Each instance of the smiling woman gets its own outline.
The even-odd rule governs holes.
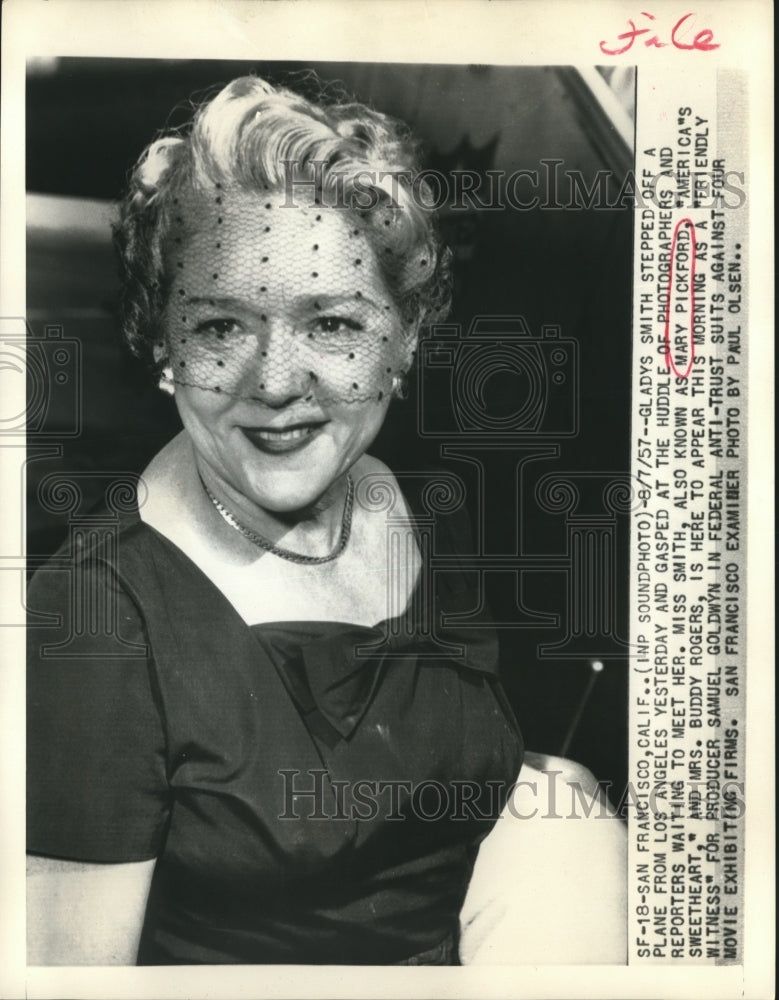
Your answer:
[[[448,258],[437,243],[431,218],[411,197],[417,169],[413,146],[397,123],[359,104],[316,105],[253,77],[236,80],[197,113],[190,133],[156,140],[137,165],[115,235],[125,270],[124,333],[175,401],[185,429],[145,468],[139,492],[145,502],[123,514],[116,544],[93,539],[67,556],[80,594],[103,598],[129,655],[105,652],[100,637],[83,628],[74,644],[30,627],[28,735],[31,962],[457,964],[460,915],[478,847],[500,814],[521,766],[522,742],[497,677],[497,644],[486,611],[450,642],[445,627],[432,639],[428,622],[480,604],[456,556],[467,544],[461,515],[440,516],[436,528],[437,549],[452,558],[431,589],[419,499],[367,452],[411,364],[421,327],[446,311]],[[68,580],[45,569],[32,578],[29,607],[58,615],[65,639],[71,610]]]
[[[42,90],[30,80],[28,173],[31,195],[29,258],[31,320],[39,333],[28,345],[52,389],[32,434],[62,436],[63,457],[46,447],[29,467],[30,585],[28,749],[29,955],[30,964],[334,963],[379,964],[620,962],[624,957],[624,828],[592,803],[595,780],[569,762],[523,752],[512,706],[537,750],[575,753],[604,779],[620,776],[627,669],[609,660],[622,632],[606,619],[579,645],[577,609],[623,607],[616,571],[594,593],[573,562],[582,521],[540,501],[552,468],[579,471],[600,491],[589,470],[623,468],[628,454],[629,372],[629,330],[632,212],[571,211],[561,187],[559,211],[506,209],[510,178],[559,162],[588,183],[632,162],[607,119],[592,113],[574,72],[558,68],[319,64],[322,80],[340,79],[382,109],[410,120],[427,147],[424,171],[406,126],[351,99],[304,96],[243,75],[200,106],[187,124],[167,110],[214,79],[232,79],[257,64],[67,60]],[[113,218],[124,284],[120,328],[136,359],[113,349],[114,303],[107,204],[65,201],[52,193],[116,196],[131,167],[128,192]],[[308,66],[265,63],[259,75],[314,91]],[[449,255],[437,237],[439,223],[456,255],[455,307],[449,319]],[[456,184],[480,178],[479,199],[466,206]],[[620,552],[628,515],[601,536]],[[63,141],[80,154],[72,175],[56,150]],[[136,156],[164,119],[176,124]],[[455,201],[431,210],[451,180]],[[413,364],[412,400],[398,407]],[[488,212],[488,189],[505,210]],[[68,527],[69,541],[46,562]]]

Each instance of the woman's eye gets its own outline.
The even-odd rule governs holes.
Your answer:
[[[323,333],[332,334],[340,334],[348,332],[357,332],[363,330],[363,324],[349,317],[329,316],[322,316],[317,319],[316,324],[316,328]]]
[[[237,320],[230,318],[220,318],[214,319],[204,320],[196,326],[196,332],[198,333],[215,336],[219,338],[223,338],[228,335],[236,333],[240,331],[240,325]]]

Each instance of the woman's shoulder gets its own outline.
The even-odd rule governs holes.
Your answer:
[[[143,471],[130,477],[123,475],[117,489],[112,487],[84,518],[71,525],[67,535],[51,555],[37,560],[31,582],[37,582],[55,570],[71,570],[100,562],[115,564],[119,554],[136,547],[145,548],[156,543],[160,539],[147,528],[155,525],[148,512],[158,506],[167,509],[173,518],[175,509],[181,514],[181,497],[176,505],[176,483],[180,481],[185,461],[186,442],[183,433],[174,438],[159,451]]]
[[[55,550],[45,555],[38,555],[28,560],[30,574],[28,588],[37,586],[54,574],[81,570],[101,564],[115,566],[119,551],[147,542],[139,514],[139,498],[143,497],[144,490],[142,482],[136,481],[132,485],[128,482],[122,483],[122,496],[120,502],[99,502],[77,522],[70,523],[66,535]]]
[[[143,513],[157,489],[149,486],[155,480],[144,471],[131,482],[123,477],[121,490],[115,490],[105,497],[82,519],[69,525],[68,533],[54,552],[31,563],[27,592],[30,604],[40,601],[46,602],[61,591],[86,591],[97,586],[109,587],[114,592],[143,592],[152,566],[164,546],[160,533],[151,529]]]

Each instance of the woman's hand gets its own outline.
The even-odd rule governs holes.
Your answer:
[[[625,963],[627,950],[626,919],[627,827],[614,814],[605,797],[599,797],[597,781],[587,769],[561,758],[527,754],[516,788],[491,834],[482,843],[461,916],[461,961],[465,964],[514,964],[541,965]]]
[[[155,860],[117,864],[93,864],[29,855],[27,861],[27,938],[28,964],[33,966],[88,965],[92,966],[135,965]]]

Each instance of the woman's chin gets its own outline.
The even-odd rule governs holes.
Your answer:
[[[312,475],[313,470],[275,472],[258,481],[251,481],[245,494],[249,500],[266,511],[282,516],[291,516],[309,511],[326,501],[329,492],[338,489],[338,476],[331,478]]]
[[[305,512],[322,504],[327,505],[330,494],[337,500],[342,499],[344,486],[344,472],[360,453],[357,449],[341,447],[325,434],[318,436],[305,447],[275,454],[263,453],[253,449],[250,457],[242,462],[241,476],[233,482],[249,499],[264,509],[275,513],[292,515],[299,511]]]

